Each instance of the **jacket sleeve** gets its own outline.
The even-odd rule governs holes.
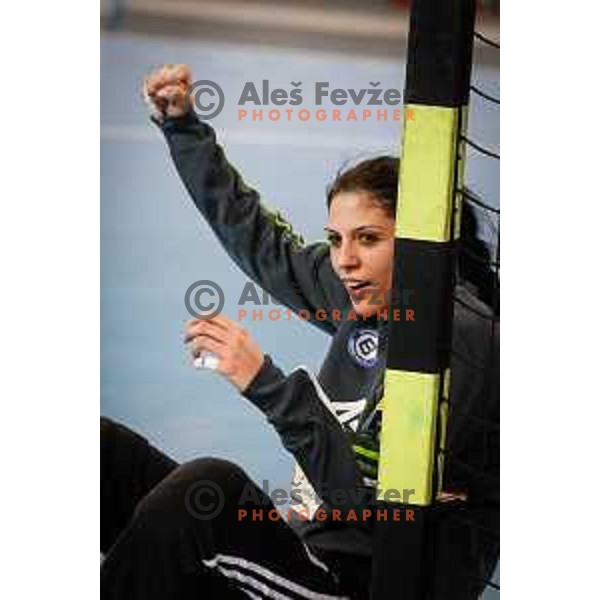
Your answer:
[[[260,371],[243,394],[248,399],[263,412],[278,434],[284,446],[294,457],[310,481],[318,495],[330,505],[329,492],[340,489],[349,493],[355,489],[358,477],[352,446],[342,426],[336,418],[325,393],[312,373],[303,367],[294,370],[286,377],[273,363],[267,354]]]
[[[248,186],[227,159],[222,148],[217,144],[214,131],[209,125],[198,120],[192,112],[183,117],[158,123],[166,137],[175,166],[196,207],[206,220],[227,252],[241,269],[279,302],[295,311],[306,309],[310,312],[310,321],[331,335],[337,328],[339,322],[333,321],[331,311],[335,309],[344,309],[349,300],[346,292],[333,270],[329,255],[329,246],[325,241],[306,246],[302,239],[282,217],[280,213],[270,211],[261,203],[258,192]],[[320,322],[315,315],[318,309],[326,310],[326,318]]]

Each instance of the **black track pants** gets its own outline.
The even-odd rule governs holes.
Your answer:
[[[303,598],[367,598],[370,561],[364,558],[317,554],[308,548],[284,520],[266,519],[267,513],[275,508],[269,499],[238,466],[222,459],[204,458],[179,465],[153,447],[142,437],[122,425],[103,418],[101,422],[101,549],[105,556],[101,570],[101,599],[106,600],[181,600],[207,598],[275,598],[281,600]],[[263,521],[240,517],[240,499],[249,486],[254,486],[253,498],[260,498]],[[247,507],[249,516],[257,506],[253,503]]]

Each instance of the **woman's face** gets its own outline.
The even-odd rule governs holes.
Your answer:
[[[384,208],[366,192],[340,192],[333,197],[330,205],[328,222],[325,228],[331,247],[330,252],[333,268],[344,284],[349,294],[356,313],[362,315],[369,309],[374,316],[378,309],[386,308],[386,299],[383,294],[392,288],[392,281],[394,246],[394,220],[388,216]]]

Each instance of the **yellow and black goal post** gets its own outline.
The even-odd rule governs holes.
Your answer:
[[[453,312],[454,248],[459,229],[461,180],[463,168],[461,133],[465,126],[470,86],[475,10],[475,0],[412,0],[404,98],[405,110],[395,232],[394,304],[403,297],[402,291],[411,290],[414,321],[389,321],[389,341],[382,408],[377,510],[373,554],[372,599],[426,600],[433,597],[435,558],[433,503],[441,487],[442,464],[439,449],[444,446],[446,404],[441,401],[449,386],[449,370]]]

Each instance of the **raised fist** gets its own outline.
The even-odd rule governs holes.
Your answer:
[[[149,109],[151,115],[160,121],[167,117],[180,117],[187,113],[190,108],[187,96],[187,91],[191,84],[191,72],[188,66],[184,64],[168,64],[154,71],[145,79],[142,92]]]

